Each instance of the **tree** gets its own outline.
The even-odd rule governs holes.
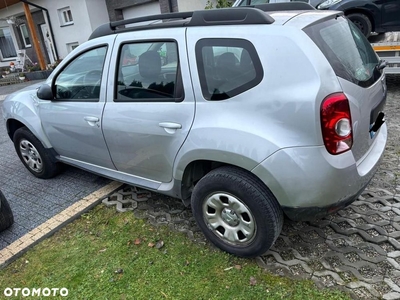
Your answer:
[[[232,6],[232,2],[228,0],[217,0],[216,7],[217,8],[223,8],[230,7]],[[208,0],[206,5],[205,9],[212,9],[214,8],[213,4],[214,3],[210,1],[212,0]]]

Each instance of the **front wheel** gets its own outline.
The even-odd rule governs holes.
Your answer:
[[[276,199],[268,188],[254,175],[244,170],[235,167],[225,166],[213,170],[204,176],[196,185],[192,194],[191,203],[194,216],[198,225],[208,239],[219,248],[227,252],[244,257],[254,257],[265,253],[272,245],[280,234],[283,223],[283,213]]]
[[[22,127],[15,131],[13,139],[15,149],[20,159],[27,169],[34,175],[39,178],[46,179],[51,178],[58,174],[60,170],[60,163],[54,163],[50,155],[43,146],[41,142],[25,127]]]
[[[370,19],[366,15],[359,13],[353,13],[355,14],[351,14],[347,15],[347,18],[354,23],[367,38],[370,36],[372,29],[372,25]]]

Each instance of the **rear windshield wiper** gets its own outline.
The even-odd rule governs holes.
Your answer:
[[[379,60],[378,64],[376,65],[376,69],[380,71],[381,70],[382,70],[387,66],[387,62],[384,60]]]

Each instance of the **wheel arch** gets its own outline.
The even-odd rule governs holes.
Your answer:
[[[237,168],[247,172],[252,175],[256,177],[250,170],[239,165],[215,160],[198,159],[192,161],[185,166],[182,177],[180,181],[181,185],[180,189],[181,197],[185,204],[189,204],[192,191],[197,182],[202,178],[208,173],[213,170],[223,166],[229,166]],[[261,179],[258,178],[260,181],[262,183]]]
[[[14,135],[15,131],[22,127],[25,127],[36,136],[46,149],[47,148],[52,148],[52,147],[46,136],[42,130],[40,121],[37,117],[34,123],[32,124],[23,119],[23,121],[18,119],[10,118],[6,120],[6,124],[7,132],[11,140],[13,140]]]

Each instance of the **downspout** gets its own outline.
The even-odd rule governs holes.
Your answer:
[[[173,10],[172,0],[168,0],[169,9],[169,13],[170,11],[172,14]]]
[[[30,2],[26,0],[20,0],[20,2],[23,2],[34,7],[41,9],[41,10],[46,12],[47,20],[49,24],[49,29],[52,41],[54,42],[54,53],[56,57],[55,58],[57,61],[59,58],[57,48],[55,45],[55,40],[52,28],[50,17],[49,13],[47,9],[36,4]]]

